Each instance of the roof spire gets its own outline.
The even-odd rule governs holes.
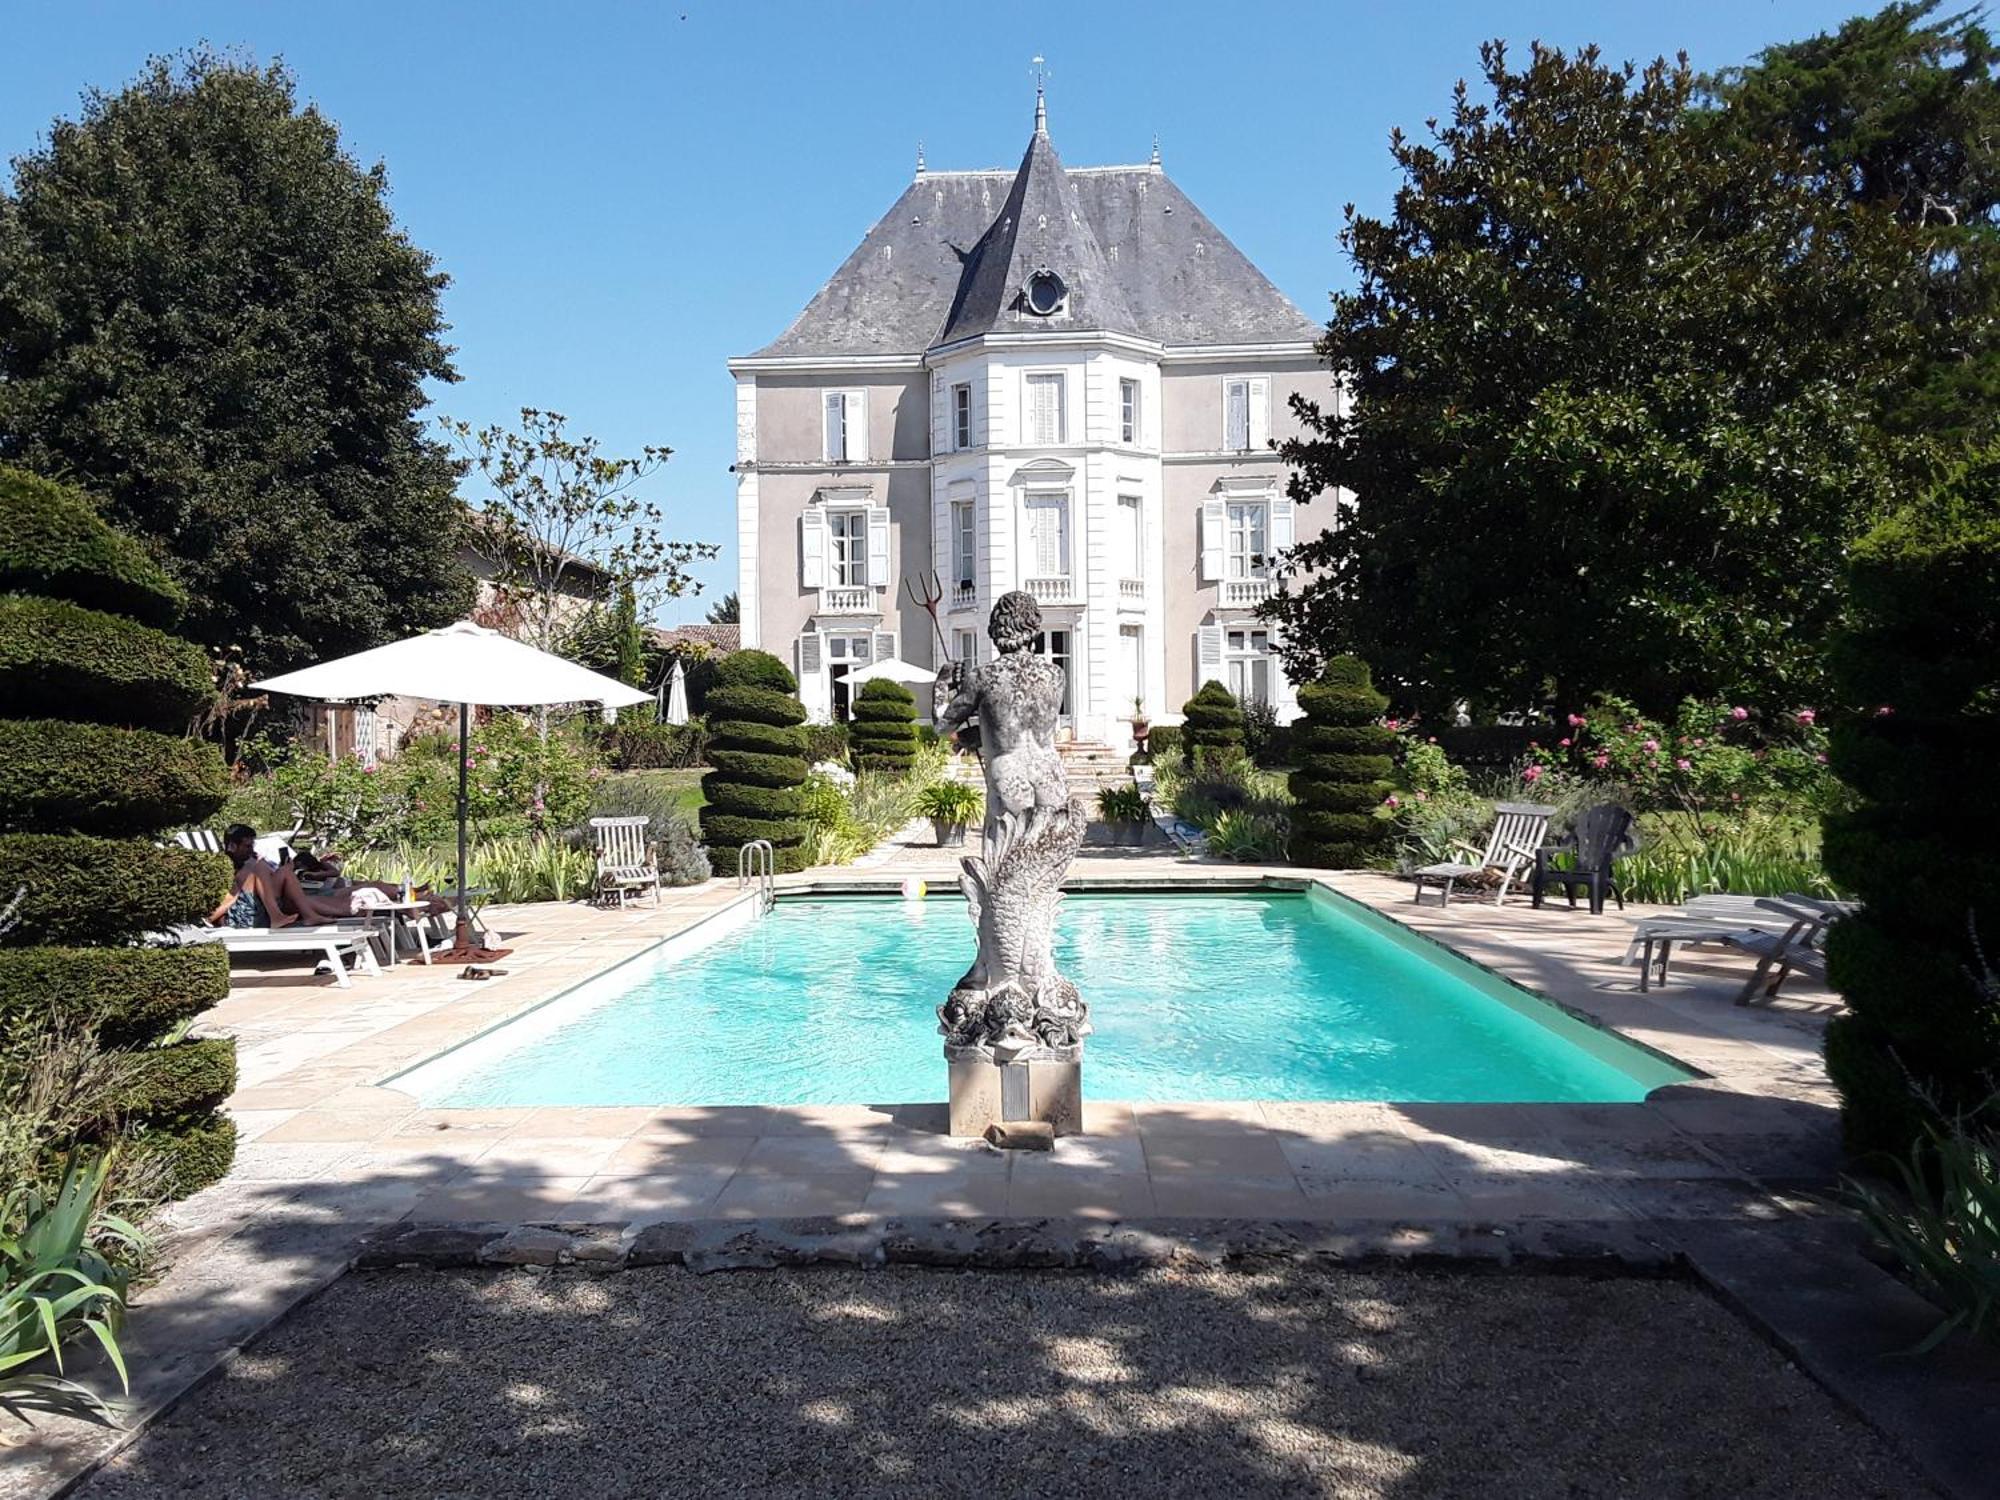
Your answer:
[[[926,174],[926,163],[923,143],[920,138],[917,144],[915,175],[920,177]]]
[[[1161,164],[1160,140],[1157,132],[1153,135],[1150,165],[1155,168],[1159,168]]]
[[[1045,59],[1038,54],[1032,58],[1031,63],[1036,79],[1036,102],[1034,132],[1036,136],[1046,138],[1048,134],[1044,89],[1046,74]]]

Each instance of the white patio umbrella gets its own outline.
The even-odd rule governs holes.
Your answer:
[[[908,685],[930,685],[938,674],[932,669],[918,666],[898,658],[885,658],[849,672],[846,679],[849,684],[858,685],[877,679],[885,679]]]
[[[690,719],[684,667],[680,659],[676,658],[673,663],[668,683],[664,716],[665,722],[671,725],[686,725]]]
[[[471,705],[525,706],[594,701],[613,708],[649,701],[651,694],[465,620],[394,644],[372,649],[251,684],[256,688],[322,700],[345,700],[396,694],[458,704],[459,732],[457,947],[470,951],[466,888],[469,805],[467,750]]]

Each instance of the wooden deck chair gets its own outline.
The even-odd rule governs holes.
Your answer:
[[[1441,887],[1443,904],[1448,907],[1454,885],[1490,869],[1500,871],[1501,879],[1493,897],[1496,904],[1503,901],[1510,887],[1520,885],[1522,874],[1533,865],[1556,808],[1530,803],[1497,803],[1495,822],[1484,850],[1466,843],[1455,843],[1453,847],[1473,857],[1476,862],[1443,862],[1411,871],[1414,884],[1413,901],[1419,901],[1427,884]]]
[[[660,876],[654,847],[647,837],[651,819],[645,815],[614,817],[594,817],[589,820],[596,837],[596,869],[595,900],[602,906],[615,901],[622,910],[628,896],[651,886],[654,906],[660,903]]]

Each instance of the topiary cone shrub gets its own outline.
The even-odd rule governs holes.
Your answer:
[[[1190,762],[1199,765],[1203,760],[1226,759],[1242,752],[1244,747],[1244,716],[1236,698],[1219,682],[1210,680],[1183,707],[1182,743]]]
[[[702,835],[715,875],[735,874],[740,846],[761,838],[772,842],[774,867],[781,873],[802,869],[805,799],[801,789],[807,777],[805,715],[792,674],[776,657],[758,650],[741,650],[724,657],[716,667],[715,684],[708,696],[711,771],[702,781],[707,803],[700,812]]]
[[[57,1028],[86,1031],[118,1064],[116,1131],[138,1155],[159,1157],[169,1192],[187,1194],[225,1175],[234,1156],[234,1124],[216,1111],[235,1084],[235,1047],[231,1039],[165,1040],[228,994],[228,955],[217,947],[146,947],[147,935],[201,919],[228,891],[230,867],[222,857],[159,845],[167,833],[212,818],[227,796],[227,776],[216,748],[187,739],[188,724],[212,690],[204,653],[162,629],[178,617],[185,598],[138,544],[104,523],[81,493],[11,468],[0,469],[0,788],[0,905],[22,892],[13,927],[0,936],[0,1091],[17,1079]]]
[[[1884,521],[1855,546],[1848,568],[1850,623],[1831,645],[1830,664],[1842,698],[1860,711],[1830,734],[1829,763],[1857,797],[1853,807],[1825,817],[1823,853],[1828,876],[1863,907],[1827,931],[1829,979],[1848,1005],[1825,1032],[1827,1070],[1841,1093],[1844,1134],[1852,1150],[1904,1152],[1922,1138],[1925,1120],[1972,1113],[2000,1092],[2000,921],[2000,613],[2000,452],[1972,460],[1926,501]]]
[[[849,736],[858,768],[898,774],[908,771],[913,764],[917,746],[916,708],[913,694],[901,684],[880,678],[865,683],[853,703]]]
[[[1290,727],[1297,766],[1288,783],[1297,804],[1289,848],[1294,863],[1334,869],[1364,868],[1380,862],[1391,828],[1373,813],[1382,798],[1382,783],[1391,775],[1394,734],[1379,722],[1388,700],[1373,687],[1368,665],[1351,655],[1332,658],[1319,680],[1300,687],[1297,698],[1305,716]]]

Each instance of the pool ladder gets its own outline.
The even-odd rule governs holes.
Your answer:
[[[755,881],[758,889],[760,914],[770,912],[775,902],[774,855],[773,845],[770,840],[757,839],[740,846],[738,854],[738,887],[740,891]]]

